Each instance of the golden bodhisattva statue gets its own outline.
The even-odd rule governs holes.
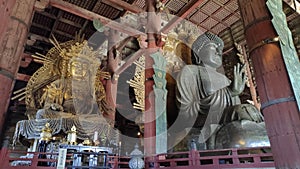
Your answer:
[[[77,42],[74,40],[62,44],[54,43],[55,47],[50,50],[46,56],[34,56],[44,62],[44,66],[37,71],[30,80],[26,88],[26,101],[29,118],[43,119],[48,118],[69,117],[73,115],[82,115],[95,114],[110,113],[114,111],[107,105],[105,91],[101,79],[109,77],[109,74],[101,71],[100,66],[101,61],[98,55],[97,51],[93,51],[88,45],[88,41]]]
[[[22,120],[17,123],[16,131],[14,137],[16,141],[20,135],[28,139],[40,139],[40,134],[45,123],[49,123],[53,137],[58,136],[62,138],[66,136],[74,125],[77,130],[77,139],[81,140],[92,139],[95,132],[98,133],[98,137],[106,138],[106,142],[102,142],[102,146],[112,141],[118,143],[118,131],[113,128],[114,121],[108,118],[109,114],[116,111],[110,107],[106,101],[106,93],[102,81],[110,77],[109,73],[101,71],[101,60],[99,52],[92,49],[84,39],[76,39],[60,44],[54,39],[52,42],[54,47],[50,49],[46,55],[37,54],[37,56],[33,56],[36,61],[43,63],[43,66],[34,73],[28,82],[26,88],[16,92],[15,98],[24,99],[26,104],[28,120]]]

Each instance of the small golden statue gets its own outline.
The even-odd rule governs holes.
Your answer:
[[[91,143],[90,139],[86,139],[81,143],[86,146],[91,146],[92,145],[92,141]]]
[[[40,135],[41,140],[44,141],[50,141],[52,137],[52,129],[50,128],[50,124],[48,123],[46,123],[42,130],[41,134]]]

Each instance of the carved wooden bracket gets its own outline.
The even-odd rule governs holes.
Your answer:
[[[35,3],[34,7],[35,9],[36,10],[42,12],[40,11],[45,11],[43,10],[49,6],[49,0],[37,0]]]

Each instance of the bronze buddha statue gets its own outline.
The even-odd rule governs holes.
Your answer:
[[[239,96],[244,89],[246,79],[244,71],[244,66],[237,64],[234,68],[234,78],[232,82],[224,75],[217,71],[218,67],[222,66],[222,52],[224,45],[222,39],[211,33],[204,33],[196,39],[192,46],[192,65],[185,65],[177,77],[177,92],[176,94],[180,118],[184,118],[187,120],[197,118],[200,116],[206,118],[205,123],[202,119],[203,124],[198,124],[201,128],[199,139],[200,144],[201,143],[207,142],[209,150],[215,148],[215,137],[218,130],[223,126],[231,122],[238,120],[240,121],[245,120],[251,121],[256,123],[260,123],[264,121],[263,116],[257,108],[250,104],[241,104]]]

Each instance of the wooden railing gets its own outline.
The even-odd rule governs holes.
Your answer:
[[[198,169],[201,165],[201,169],[205,169],[228,168],[268,168],[266,167],[274,168],[274,162],[273,157],[271,151],[269,147],[262,147],[260,148],[254,148],[232,149],[213,150],[203,151],[194,151],[175,153],[171,153],[158,155],[153,163],[155,164],[155,168],[174,169],[174,168],[187,169]]]
[[[40,164],[45,163],[55,163],[58,161],[55,159],[48,159],[50,158],[45,159],[39,158],[39,155],[51,155],[49,156],[59,155],[56,153],[47,153],[29,152],[10,150],[5,149],[7,148],[2,148],[1,151],[2,157],[3,157],[0,163],[0,168],[7,169],[13,168],[16,169],[40,169],[38,168],[56,169],[56,166],[43,166]],[[24,157],[26,156],[27,158]]]
[[[274,162],[273,157],[271,151],[269,147],[263,147],[259,148],[251,148],[229,149],[216,150],[196,151],[194,150],[186,152],[178,152],[174,153],[160,154],[155,157],[153,161],[147,161],[146,164],[148,166],[154,166],[150,168],[155,168],[174,169],[178,168],[183,169],[199,169],[197,168],[206,169],[229,168],[274,168]],[[26,152],[19,151],[9,150],[3,147],[0,153],[0,169],[56,169],[57,159],[51,159],[51,157],[55,157],[59,154],[55,153]],[[113,168],[115,169],[120,168],[125,169],[129,169],[128,164],[130,157],[123,157],[107,154],[107,161],[105,166],[101,165],[93,166],[94,169],[99,168],[105,169],[106,168]],[[67,154],[66,168],[72,168],[71,166],[73,154]],[[20,162],[24,164],[29,164],[26,166],[12,166],[12,163]],[[43,154],[49,157],[46,159],[38,158]],[[28,155],[31,158],[16,158],[16,157]],[[90,168],[87,166],[75,167],[78,168]],[[43,166],[45,164],[48,166]]]

